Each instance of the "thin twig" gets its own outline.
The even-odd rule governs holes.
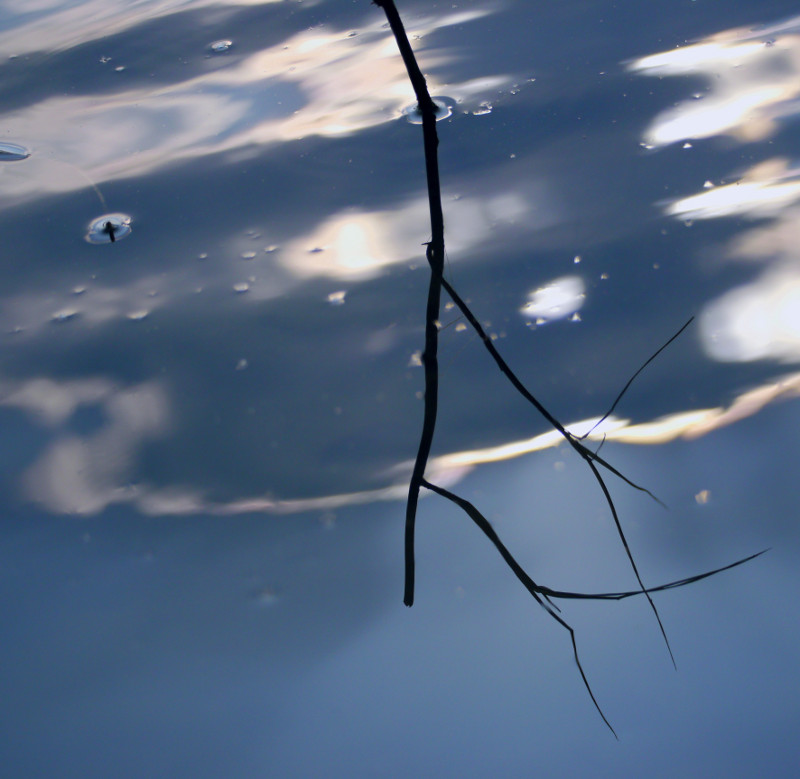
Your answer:
[[[585,439],[612,414],[618,404],[639,374],[663,351],[684,332],[694,319],[692,315],[687,321],[674,335],[646,360],[630,378],[618,395],[607,412],[603,415],[587,433],[580,437],[581,441]]]
[[[438,165],[435,105],[430,96],[425,79],[417,63],[403,24],[393,0],[372,0],[385,12],[413,87],[422,119],[428,196],[431,227],[431,240],[425,252],[431,269],[426,310],[425,347],[421,358],[425,374],[424,415],[422,432],[410,481],[406,510],[405,539],[405,573],[404,604],[411,607],[414,601],[415,575],[414,542],[416,513],[420,490],[431,448],[435,429],[438,405],[438,325],[445,254],[444,239],[444,226]]]
[[[562,627],[569,632],[572,645],[574,658],[585,687],[595,707],[605,724],[618,740],[617,734],[602,710],[592,690],[579,658],[575,633],[573,628],[559,615],[557,607],[549,602],[549,595],[545,595],[539,587],[519,564],[502,542],[492,526],[479,510],[470,502],[447,490],[422,479],[422,486],[450,500],[460,507],[467,514],[492,542],[510,568],[540,606]]]

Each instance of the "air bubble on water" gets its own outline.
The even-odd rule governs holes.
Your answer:
[[[72,288],[71,293],[76,296],[77,296],[81,295],[85,293],[87,289],[85,286],[76,286]]]
[[[235,371],[240,371],[245,370],[248,366],[248,362],[246,358],[242,358],[238,360],[238,361],[235,367]]]
[[[246,282],[241,282],[233,285],[233,290],[238,294],[242,294],[248,292],[251,286]]]
[[[140,309],[127,313],[126,318],[132,321],[140,321],[144,319],[149,315],[150,311],[146,309]]]
[[[452,98],[446,97],[438,97],[431,97],[435,107],[435,117],[438,122],[451,116],[455,102]],[[402,110],[402,114],[410,124],[422,124],[422,115],[419,109],[417,101]]]
[[[455,327],[455,331],[458,332],[462,332],[467,330],[467,325],[462,322],[458,323]]]
[[[125,66],[121,65],[114,68],[116,72],[121,72],[125,70]]]
[[[345,302],[346,290],[341,290],[329,294],[326,299],[329,304],[333,305],[343,305]]]
[[[70,321],[74,319],[78,316],[79,312],[77,309],[68,308],[62,309],[54,313],[51,317],[51,321],[55,323],[62,323]]]
[[[248,251],[241,254],[241,258],[245,260],[251,260],[255,258],[256,257],[256,253],[252,251]]]
[[[408,364],[408,367],[422,367],[421,351],[415,351],[410,357]]]
[[[580,255],[576,255],[575,257],[574,255],[573,262],[574,264],[578,264],[580,263],[582,259]]]
[[[710,180],[706,180],[703,185],[704,190],[705,189],[710,189],[714,187],[714,183]]]
[[[231,40],[222,39],[213,42],[208,46],[209,50],[213,53],[218,54],[224,53],[230,50],[233,44]]]
[[[4,142],[0,144],[0,162],[20,161],[29,157],[31,153],[28,149],[23,146],[17,144]]]
[[[109,213],[96,218],[89,225],[85,238],[89,243],[98,244],[115,242],[126,237],[132,232],[131,223],[131,217],[123,213]]]
[[[276,245],[270,245],[265,247],[264,248],[264,252],[270,254],[268,253],[273,253],[278,250],[279,247]]]
[[[198,254],[197,258],[200,260],[204,260],[208,258],[208,253],[204,252],[199,254]]]
[[[491,114],[493,106],[489,101],[485,101],[480,103],[478,107],[471,113],[476,116]]]

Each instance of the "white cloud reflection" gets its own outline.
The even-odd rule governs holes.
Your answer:
[[[582,278],[578,276],[566,276],[555,279],[547,284],[534,290],[528,294],[528,302],[522,307],[521,312],[527,317],[534,319],[538,325],[572,316],[584,305],[586,294],[586,288]]]
[[[773,220],[737,236],[727,247],[727,260],[762,263],[763,267],[759,277],[730,291],[706,305],[699,322],[705,354],[718,361],[778,360],[784,362],[800,362],[800,248],[797,203],[800,199],[800,168],[791,160],[774,156],[730,177],[718,187],[709,182],[699,192],[663,203],[665,214],[686,221],[734,217]],[[643,144],[654,148],[687,139],[705,138],[722,134],[747,143],[773,136],[782,118],[796,115],[800,109],[800,17],[794,18],[756,30],[736,29],[718,33],[695,44],[641,58],[629,64],[631,71],[650,76],[704,76],[708,88],[657,116],[644,133]]]
[[[640,58],[628,64],[629,69],[642,75],[657,76],[700,76],[706,78],[707,90],[659,114],[644,133],[645,143],[653,148],[688,139],[698,139],[724,134],[751,141],[766,138],[775,131],[779,117],[798,113],[796,100],[800,93],[800,39],[796,19],[772,27],[769,33],[741,28],[721,32],[695,44]]]
[[[21,480],[27,497],[54,513],[97,514],[112,504],[126,503],[151,516],[206,514],[225,516],[247,513],[287,514],[329,510],[376,501],[405,499],[412,462],[400,463],[383,476],[391,484],[377,489],[297,499],[258,495],[223,503],[205,498],[202,488],[173,485],[159,486],[135,481],[137,452],[145,442],[169,433],[172,413],[169,395],[162,383],[155,381],[120,389],[101,377],[80,381],[58,382],[46,379],[0,383],[0,404],[19,408],[55,430],[55,436]],[[567,426],[577,435],[588,434],[588,441],[610,441],[640,445],[665,443],[679,438],[693,439],[748,417],[778,399],[800,397],[800,371],[741,394],[728,406],[678,412],[649,422],[634,424],[627,420],[611,416],[598,425],[597,417]],[[427,478],[442,486],[453,486],[477,466],[515,458],[565,443],[555,430],[534,437],[487,448],[450,453],[430,459]],[[61,430],[78,405],[99,406],[104,412],[105,425],[84,437]]]
[[[752,167],[735,183],[706,188],[703,192],[673,201],[664,208],[668,215],[690,220],[742,215],[751,218],[775,216],[788,206],[800,199],[800,170],[787,170],[788,161],[776,159]]]
[[[75,96],[53,95],[31,105],[0,115],[6,138],[16,139],[34,152],[24,167],[8,168],[0,179],[0,197],[21,198],[85,188],[87,180],[99,186],[107,180],[146,175],[173,163],[236,150],[255,154],[260,147],[314,135],[331,136],[349,134],[396,119],[414,97],[392,35],[384,26],[384,16],[367,11],[363,26],[351,31],[329,31],[323,28],[304,29],[261,51],[232,54],[205,66],[207,51],[186,50],[188,77],[173,83],[128,87],[127,73],[137,73],[137,61],[125,61],[126,72],[112,73],[116,60],[95,65],[118,83],[116,91]],[[50,37],[38,40],[38,48],[67,48],[118,30],[102,26],[113,16],[108,3],[86,3],[30,24],[37,31],[43,24]],[[464,101],[463,109],[494,97],[499,89],[513,82],[509,74],[447,84],[447,95]],[[443,13],[417,21],[409,31],[423,38],[437,29],[488,15],[489,9],[473,9],[468,12]],[[146,18],[187,7],[188,3],[147,3],[144,8],[117,10],[120,24],[134,25]],[[453,62],[455,54],[432,48],[422,53],[428,73]],[[13,41],[24,48],[28,26],[16,29]],[[443,86],[430,74],[427,83],[434,94]],[[90,18],[80,40],[72,39],[69,30],[81,36],[81,24]],[[0,48],[11,45],[7,35],[0,39]],[[61,28],[62,14],[68,19]]]

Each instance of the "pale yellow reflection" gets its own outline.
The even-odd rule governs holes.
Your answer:
[[[205,8],[215,9],[217,17],[217,25],[225,19],[219,13],[227,6],[265,5],[282,3],[309,6],[316,4],[320,0],[135,0],[86,0],[66,3],[62,0],[3,0],[2,6],[7,15],[3,30],[0,34],[0,48],[6,55],[19,56],[32,52],[56,52],[122,33],[139,25],[188,9],[195,11]],[[209,43],[214,39],[210,31]],[[32,20],[32,12],[37,12]]]
[[[779,267],[765,273],[755,281],[732,290],[706,305],[701,318],[701,332],[707,354],[720,361],[746,361],[773,359],[789,362],[800,362],[800,273],[796,269]]]
[[[706,88],[691,99],[661,113],[644,132],[645,143],[649,146],[661,146],[688,139],[697,139],[725,134],[749,141],[766,138],[775,132],[779,117],[797,113],[797,104],[790,103],[800,94],[800,35],[796,34],[797,20],[790,20],[784,24],[772,26],[769,39],[765,34],[742,28],[721,32],[697,43],[638,59],[628,64],[629,70],[651,76],[700,76],[706,79]]]
[[[0,381],[0,404],[20,408],[55,430],[53,439],[22,479],[27,496],[54,513],[97,514],[114,503],[126,503],[149,515],[236,514],[260,512],[279,515],[328,510],[377,501],[404,500],[412,463],[404,461],[382,476],[390,484],[378,489],[298,499],[257,496],[222,503],[206,499],[201,488],[133,483],[138,452],[149,441],[169,433],[173,414],[169,394],[162,382],[153,381],[122,389],[102,378],[62,382],[39,378],[28,381]],[[589,419],[569,426],[570,431],[597,446],[601,441],[641,445],[666,443],[680,438],[693,439],[751,416],[776,400],[800,396],[800,371],[742,393],[728,406],[679,412],[635,425],[621,418]],[[560,434],[551,432],[497,446],[450,453],[430,459],[426,477],[441,486],[452,487],[477,466],[503,461],[565,444]],[[83,405],[101,407],[105,422],[101,428],[83,437],[60,429],[77,407]]]
[[[784,180],[799,173],[795,170],[788,172],[786,160],[774,159],[748,170],[736,183],[706,188],[703,192],[673,201],[665,209],[666,214],[689,220],[715,218],[736,215],[744,215],[754,218],[776,215],[800,198],[800,179]]]
[[[49,192],[62,192],[85,187],[88,180],[101,187],[105,180],[146,175],[159,167],[223,152],[237,153],[237,159],[258,153],[261,147],[314,135],[333,136],[352,133],[400,118],[402,108],[413,101],[413,93],[390,31],[383,28],[384,16],[366,7],[363,25],[355,30],[331,32],[323,28],[305,29],[264,50],[210,61],[207,71],[178,82],[154,87],[127,87],[126,72],[113,73],[114,60],[96,63],[97,72],[118,83],[115,92],[82,96],[53,96],[15,111],[0,114],[5,138],[14,138],[34,151],[24,166],[7,167],[0,178],[0,196],[19,198]],[[509,74],[447,84],[447,95],[463,102],[462,110],[494,96],[499,89],[513,82]],[[438,29],[490,14],[488,9],[471,9],[468,13],[450,10],[418,20],[409,32],[424,38]],[[434,73],[455,60],[452,52],[421,47],[431,92],[442,91]],[[192,50],[183,53],[197,68],[207,52]],[[136,70],[136,60],[123,63],[126,69]]]
[[[324,276],[342,280],[361,280],[374,277],[385,267],[399,263],[424,263],[425,249],[419,227],[428,221],[428,201],[426,195],[421,195],[387,210],[366,211],[350,209],[331,215],[311,233],[288,243],[278,254],[279,261],[294,275],[299,277]],[[513,224],[524,216],[528,225],[539,224],[551,217],[541,213],[533,213],[535,204],[530,202],[530,193],[508,191],[501,195],[456,197],[447,192],[443,193],[447,212],[448,250],[453,258],[462,257],[471,249],[489,239],[498,226]]]

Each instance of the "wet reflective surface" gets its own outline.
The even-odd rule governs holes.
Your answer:
[[[42,3],[33,14],[12,1],[0,4],[1,230],[7,251],[0,294],[0,413],[3,522],[0,528],[0,676],[5,701],[0,738],[10,776],[255,776],[784,776],[797,765],[798,686],[796,462],[800,372],[800,275],[798,271],[800,22],[791,2],[578,4],[398,3],[433,95],[447,95],[450,114],[438,122],[449,277],[514,369],[543,403],[578,433],[590,431],[628,379],[691,315],[695,323],[646,370],[591,438],[615,467],[662,498],[668,511],[618,482],[611,486],[645,583],[677,580],[771,546],[771,552],[745,567],[655,598],[678,661],[674,672],[650,611],[641,602],[565,604],[594,693],[622,739],[616,743],[590,705],[565,636],[536,607],[466,517],[433,496],[421,501],[416,605],[401,605],[403,500],[420,429],[428,225],[421,132],[403,113],[415,99],[382,12],[369,2],[87,2]],[[429,475],[478,504],[536,581],[561,590],[608,591],[636,586],[592,476],[500,376],[455,307],[441,311],[441,410]]]

